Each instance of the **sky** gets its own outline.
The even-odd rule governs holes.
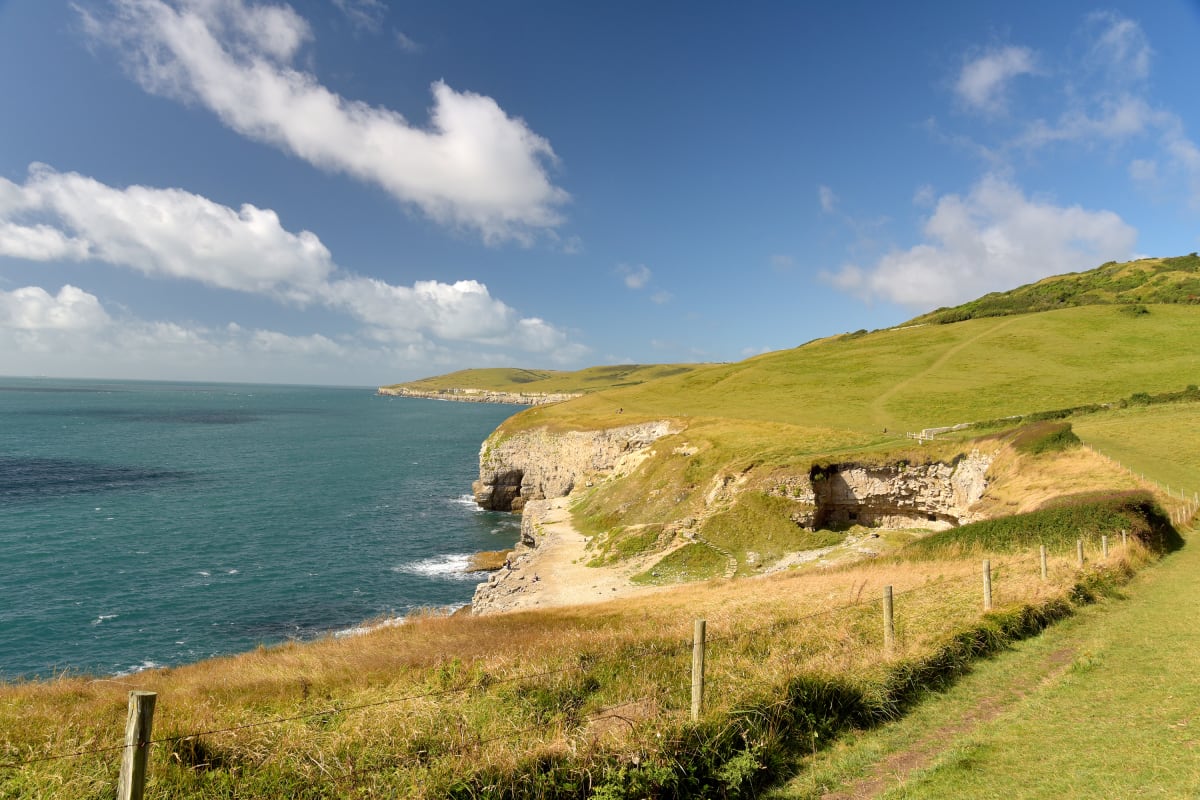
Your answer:
[[[809,3],[290,0],[0,0],[0,375],[379,386],[470,367],[580,368],[599,364],[734,361],[836,333],[893,326],[926,311],[1113,260],[1186,254],[1200,249],[1200,105],[1196,95],[1200,1],[1100,4],[1075,2]]]

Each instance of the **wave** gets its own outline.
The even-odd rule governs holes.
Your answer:
[[[161,664],[147,658],[140,664],[132,666],[125,670],[114,673],[114,677],[127,677],[143,671],[160,668]]]
[[[334,638],[343,638],[363,635],[379,629],[401,626],[408,622],[407,617],[391,617],[376,621],[372,621],[334,632]],[[448,616],[467,606],[469,604],[458,604],[438,607],[434,610]]]
[[[480,582],[480,574],[466,572],[472,554],[455,553],[436,556],[411,562],[390,568],[394,572],[404,573],[447,580],[472,581]]]

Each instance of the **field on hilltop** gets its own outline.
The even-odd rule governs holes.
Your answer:
[[[555,406],[530,410],[504,423],[508,431],[544,425],[557,429],[587,429],[662,417],[733,420],[750,423],[773,423],[877,437],[885,428],[894,433],[1085,404],[1111,402],[1138,392],[1157,393],[1181,389],[1200,377],[1200,349],[1193,344],[1200,325],[1200,306],[1148,305],[1146,314],[1130,315],[1119,306],[1096,305],[1027,315],[969,320],[952,325],[922,325],[830,337],[794,349],[770,353],[733,364],[716,365],[635,386],[614,388]]]
[[[706,365],[682,364],[656,364],[652,365],[609,365],[592,367],[576,371],[536,370],[517,368],[491,368],[469,369],[409,382],[380,387],[386,390],[405,389],[427,392],[441,392],[457,389],[474,389],[501,392],[539,394],[580,394],[618,387],[637,385],[656,379],[703,369]]]

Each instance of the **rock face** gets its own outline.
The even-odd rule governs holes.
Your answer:
[[[675,431],[667,420],[594,431],[572,431],[564,433],[550,433],[542,429],[527,431],[504,439],[494,434],[482,445],[480,456],[480,477],[473,485],[475,500],[480,506],[488,510],[520,511],[528,501],[565,496],[589,475],[609,473],[634,463],[658,439]]]
[[[530,405],[541,405],[562,402],[583,395],[567,393],[517,393],[465,388],[451,388],[439,390],[419,390],[402,387],[382,387],[377,390],[378,395],[466,402]]]
[[[888,528],[922,527],[940,530],[977,520],[969,508],[982,497],[987,487],[986,473],[994,457],[977,450],[951,463],[875,465],[839,464],[814,473],[808,480],[794,482],[779,488],[778,492],[796,502],[799,508],[792,518],[801,526],[812,529],[855,524]]]

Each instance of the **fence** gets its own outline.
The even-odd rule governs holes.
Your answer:
[[[1188,523],[1200,512],[1200,492],[1193,491],[1189,492],[1181,487],[1175,487],[1152,479],[1148,480],[1144,472],[1136,472],[1132,466],[1128,466],[1098,450],[1094,446],[1085,443],[1083,446],[1095,455],[1105,459],[1130,476],[1148,485],[1153,485],[1157,490],[1166,494],[1169,500],[1179,500],[1180,503],[1169,509],[1168,514],[1173,525],[1180,525]]]
[[[1049,580],[1048,555],[1044,545],[1035,556],[1017,557],[1003,561],[982,560],[980,572],[935,580],[897,593],[887,584],[874,599],[857,598],[852,602],[776,621],[767,625],[731,631],[713,637],[705,619],[694,620],[691,640],[647,646],[630,657],[646,659],[691,654],[690,689],[690,721],[696,722],[704,716],[706,695],[713,687],[706,677],[706,665],[711,659],[713,646],[730,645],[739,640],[764,641],[770,646],[782,639],[786,627],[825,622],[840,615],[864,614],[875,605],[881,610],[881,621],[876,624],[878,660],[886,661],[905,655],[905,635],[898,635],[898,622],[904,622],[907,602],[917,600],[922,592],[945,594],[957,585],[977,584],[977,600],[971,603],[981,615],[993,611],[997,574],[1032,576],[1039,573],[1042,582]],[[157,694],[138,690],[130,693],[124,744],[103,748],[55,754],[0,765],[0,769],[19,769],[41,762],[121,752],[118,800],[143,798],[154,746],[178,747],[182,742],[214,737],[230,732],[356,712],[389,704],[433,699],[470,691],[473,687],[459,687],[395,697],[369,703],[333,707],[297,715],[260,720],[239,725],[157,738],[152,736]],[[599,709],[583,718],[590,724],[606,720],[623,720],[620,709],[647,701],[641,697]],[[583,668],[579,663],[564,668],[514,676],[490,682],[489,686],[545,679]],[[1081,538],[1074,549],[1074,562],[1060,553],[1059,561],[1073,569],[1084,569],[1086,562],[1085,542]],[[535,725],[488,738],[477,738],[472,746],[480,747],[500,740],[521,737],[537,729]],[[329,776],[337,783],[361,781],[372,769],[397,769],[395,764],[359,769],[341,776]],[[1099,560],[1109,559],[1111,552],[1107,535],[1098,544]],[[1121,548],[1129,547],[1127,531],[1121,531]],[[1090,550],[1095,558],[1098,543],[1093,543]],[[721,686],[722,693],[728,693],[732,687]]]

